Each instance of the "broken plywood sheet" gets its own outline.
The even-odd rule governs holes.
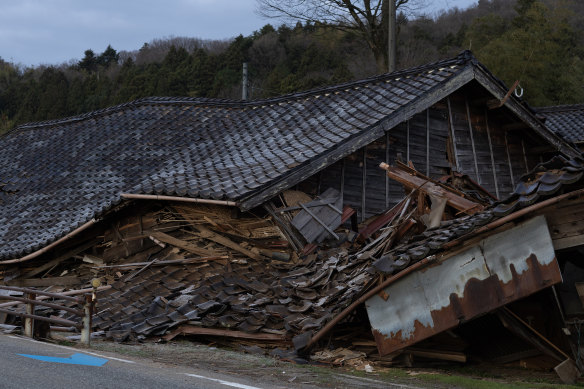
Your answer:
[[[380,354],[384,355],[403,348],[506,304],[524,297],[561,281],[561,276],[545,218],[540,215],[512,229],[486,238],[477,245],[425,269],[408,275],[385,289],[386,300],[377,295],[366,301],[366,306]]]
[[[308,243],[319,243],[327,238],[331,238],[339,239],[333,230],[340,226],[343,206],[341,193],[333,188],[329,188],[324,192],[314,201],[299,205],[302,209],[292,220],[292,224],[302,235]]]

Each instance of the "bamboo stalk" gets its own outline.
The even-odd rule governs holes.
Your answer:
[[[184,202],[219,205],[232,206],[238,206],[238,203],[233,201],[208,199],[192,198],[172,196],[158,195],[134,194],[122,193],[121,197],[125,199],[153,200],[175,201]]]
[[[79,227],[71,232],[67,234],[63,237],[39,250],[20,258],[10,260],[0,261],[0,265],[19,263],[24,262],[37,257],[42,254],[48,251],[58,245],[90,227],[94,224],[97,223],[97,219],[93,219]]]

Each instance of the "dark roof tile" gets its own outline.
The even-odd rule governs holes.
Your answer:
[[[584,104],[577,104],[575,105],[570,105],[554,106],[537,108],[536,111],[541,115],[545,117],[545,123],[547,127],[568,141],[576,143],[584,143]]]

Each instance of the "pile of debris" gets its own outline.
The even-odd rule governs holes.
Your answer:
[[[373,338],[363,304],[374,295],[387,301],[386,287],[401,277],[430,263],[437,255],[462,244],[465,240],[502,224],[499,219],[522,193],[491,208],[496,199],[467,177],[458,175],[444,180],[434,180],[422,175],[412,167],[398,162],[395,167],[381,164],[389,176],[403,184],[408,193],[403,200],[383,213],[358,225],[353,209],[343,206],[342,195],[330,188],[314,199],[299,191],[286,191],[263,208],[243,213],[237,209],[221,205],[168,202],[137,202],[125,211],[125,216],[113,219],[97,238],[71,244],[66,251],[44,264],[29,262],[29,267],[4,268],[2,276],[6,284],[37,287],[52,286],[51,290],[83,289],[89,286],[90,279],[99,278],[105,286],[99,289],[94,328],[119,341],[149,338],[170,340],[182,334],[285,349],[293,346],[297,353],[315,353],[313,358],[337,364],[367,356],[369,361],[388,365],[408,362],[396,357],[402,355],[461,362],[466,362],[465,343],[449,340],[437,348],[405,347],[388,355],[379,352],[379,345]],[[576,182],[583,175],[581,165],[579,173],[568,169],[571,179],[566,185]],[[66,312],[44,312],[68,318]]]
[[[468,213],[485,206],[467,199],[463,194],[417,174],[411,177],[426,183],[415,189],[401,202],[382,215],[357,226],[353,209],[342,206],[342,198],[337,190],[329,189],[314,199],[299,191],[285,191],[277,203],[267,204],[263,215],[243,214],[236,209],[220,205],[174,203],[154,204],[112,222],[99,238],[75,247],[42,266],[30,261],[30,266],[4,270],[4,282],[10,285],[33,287],[53,286],[53,290],[89,287],[90,279],[99,278],[108,286],[99,292],[94,326],[120,341],[136,337],[161,336],[171,339],[180,334],[216,335],[265,341],[289,342],[295,336],[297,349],[304,348],[314,332],[319,330],[380,280],[373,268],[389,273],[402,269],[428,253],[411,251],[407,245],[396,252],[399,259],[388,264],[388,252],[407,237],[439,224],[447,207],[447,201],[435,200],[439,194],[451,196],[448,203]],[[410,174],[416,171],[404,165],[394,171]]]

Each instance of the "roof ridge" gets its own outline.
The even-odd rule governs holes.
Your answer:
[[[301,99],[325,93],[331,93],[336,91],[360,86],[404,77],[437,68],[457,65],[478,64],[477,60],[469,50],[465,50],[455,57],[389,73],[377,75],[363,79],[284,95],[265,99],[247,101],[199,97],[161,97],[153,96],[140,98],[135,100],[68,117],[21,124],[5,134],[43,127],[48,127],[81,121],[117,112],[127,108],[150,104],[187,104],[237,108],[256,107],[260,105],[268,105]]]
[[[534,108],[538,113],[551,112],[570,111],[584,109],[584,103],[578,103],[576,104],[569,104],[559,105],[540,107],[536,107]]]
[[[251,105],[258,105],[259,102],[267,103],[285,100],[293,100],[299,98],[303,98],[307,96],[357,86],[374,82],[378,82],[397,77],[401,78],[406,75],[416,74],[429,69],[434,69],[440,66],[442,67],[456,65],[464,65],[470,62],[474,63],[476,59],[469,50],[465,50],[455,57],[443,60],[436,61],[415,67],[396,71],[389,73],[385,73],[358,80],[351,81],[340,84],[331,85],[309,90],[298,92],[261,100],[254,100],[244,103]]]

